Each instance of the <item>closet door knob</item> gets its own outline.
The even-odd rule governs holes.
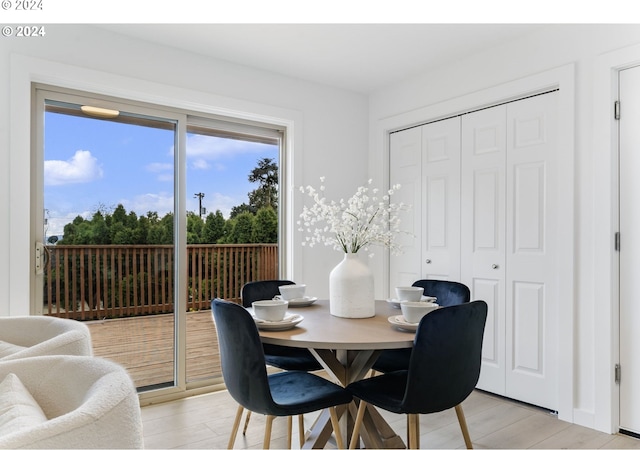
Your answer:
[[[499,268],[499,265],[497,264],[492,264],[491,268],[494,269],[494,270]]]
[[[425,263],[427,264],[431,264],[432,260],[431,262],[431,259],[426,259]]]

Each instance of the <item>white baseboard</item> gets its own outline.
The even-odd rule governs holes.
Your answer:
[[[573,423],[586,427],[594,429],[595,427],[595,413],[592,411],[583,410],[579,409],[573,409]]]

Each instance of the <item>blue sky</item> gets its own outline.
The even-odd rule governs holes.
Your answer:
[[[79,215],[89,219],[100,205],[110,210],[121,202],[128,212],[133,210],[139,215],[145,215],[149,211],[156,211],[161,216],[173,210],[173,131],[47,112],[45,116],[45,153],[44,157],[45,205],[47,224],[47,235],[61,235],[64,225]],[[204,192],[203,205],[209,213],[220,209],[227,219],[232,207],[248,201],[247,193],[258,186],[248,182],[248,175],[260,159],[267,157],[278,161],[278,146],[189,134],[187,141],[187,211],[198,211],[198,200],[193,194]]]

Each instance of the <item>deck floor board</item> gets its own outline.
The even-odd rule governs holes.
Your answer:
[[[174,315],[164,314],[86,322],[91,332],[95,355],[115,361],[125,367],[134,381],[136,387],[151,386],[173,381],[174,341]],[[221,372],[216,333],[210,310],[187,313],[186,319],[187,329],[186,335],[187,343],[187,381],[221,377]]]

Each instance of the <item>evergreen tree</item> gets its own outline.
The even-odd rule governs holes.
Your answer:
[[[148,243],[148,237],[150,230],[151,224],[149,219],[145,216],[141,216],[138,220],[137,225],[134,231],[134,243],[137,244],[143,245]]]
[[[187,212],[187,244],[195,244],[202,243],[202,231],[204,227],[204,223],[201,217],[193,212]]]
[[[92,233],[92,238],[90,243],[97,245],[105,245],[110,243],[109,230],[102,212],[99,210],[94,213],[91,221]]]
[[[166,245],[174,243],[174,213],[167,213],[159,222],[162,232],[162,240],[161,244],[165,244]]]
[[[240,205],[232,207],[231,211],[230,212],[230,219],[234,219],[235,218],[239,215],[246,212],[253,214],[256,212],[256,209],[249,205],[245,203],[243,203]]]
[[[215,214],[211,213],[207,215],[204,227],[202,231],[202,243],[213,244],[217,243],[224,235],[225,220],[220,210],[216,210]]]
[[[114,223],[120,223],[124,225],[127,223],[127,214],[125,209],[123,205],[119,203],[111,215],[113,224]]]
[[[248,212],[244,212],[239,215],[235,218],[235,224],[233,228],[232,239],[232,243],[249,243],[253,242],[254,215]]]
[[[257,182],[260,186],[248,194],[249,198],[249,205],[252,209],[252,212],[257,212],[260,208],[267,207],[277,208],[278,200],[278,165],[270,158],[263,158],[258,161],[258,166],[252,170],[249,175],[248,180],[253,183]]]
[[[237,243],[234,240],[234,230],[236,222],[236,218],[231,218],[226,220],[224,226],[224,230],[223,235],[218,241],[218,243],[223,244],[228,244]]]
[[[256,243],[278,243],[278,222],[276,213],[272,207],[263,207],[256,213],[252,241]]]

